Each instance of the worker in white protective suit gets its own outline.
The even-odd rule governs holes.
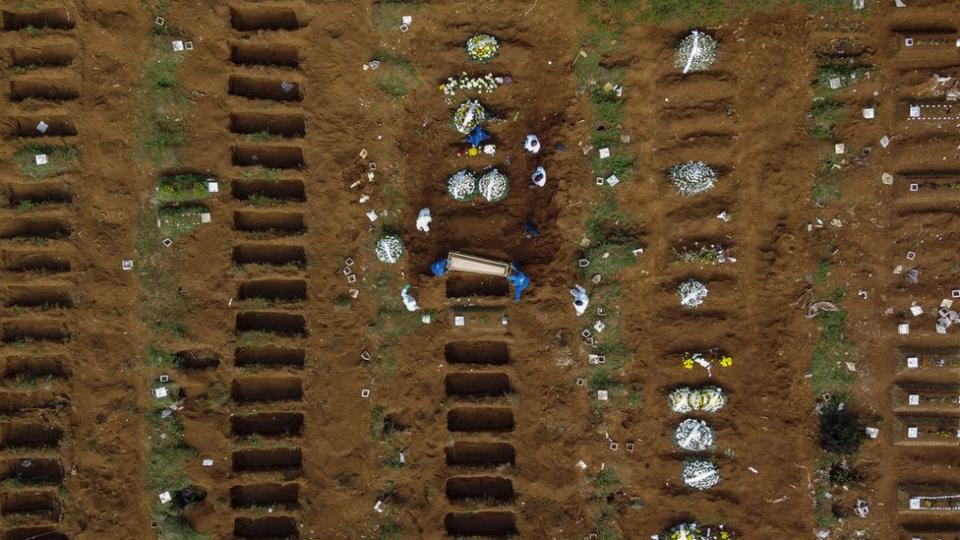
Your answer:
[[[401,291],[401,297],[404,304],[407,310],[411,312],[414,312],[420,309],[415,298],[409,293],[410,285],[405,285]]]
[[[584,314],[589,304],[589,298],[585,289],[578,284],[568,292],[575,298],[573,304],[578,317]]]
[[[432,216],[429,208],[422,208],[419,213],[416,222],[416,229],[422,232],[429,233],[429,225],[432,221]]]

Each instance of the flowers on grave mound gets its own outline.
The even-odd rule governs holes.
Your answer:
[[[706,450],[713,446],[714,440],[714,431],[705,421],[694,419],[686,419],[675,429],[674,440],[677,445],[686,450],[694,452],[701,452]]]
[[[713,188],[718,178],[716,171],[706,163],[699,161],[690,161],[672,166],[668,172],[668,176],[680,195],[689,196],[701,193]]]
[[[715,62],[719,49],[717,40],[708,34],[694,30],[679,43],[676,49],[675,60],[675,66],[684,73],[707,70]]]
[[[481,176],[478,182],[478,189],[482,197],[488,202],[494,203],[503,200],[507,194],[509,185],[507,177],[496,168],[489,170]]]
[[[500,45],[498,41],[494,36],[487,34],[476,34],[468,39],[465,46],[468,57],[473,61],[483,63],[490,61],[498,54]]]
[[[453,199],[461,202],[465,202],[471,200],[475,196],[477,188],[477,181],[473,173],[466,170],[460,170],[449,178],[447,184],[447,188],[448,192]]]
[[[689,279],[678,285],[677,294],[680,300],[681,305],[688,308],[695,308],[703,304],[708,294],[708,288],[701,282],[694,279]]]
[[[375,249],[375,254],[378,260],[387,264],[394,264],[398,262],[404,253],[405,249],[402,241],[398,236],[392,235],[384,235],[376,242]]]
[[[684,462],[681,473],[681,477],[685,485],[691,488],[702,491],[710,488],[716,485],[720,480],[719,469],[716,464],[710,461],[701,459],[691,459]]]
[[[726,403],[726,398],[722,388],[715,386],[707,386],[697,389],[692,389],[688,387],[682,387],[672,390],[668,395],[668,400],[671,410],[678,413],[685,414],[695,411],[710,412],[715,412],[721,409]]]
[[[465,135],[470,133],[475,127],[481,125],[486,119],[486,111],[479,101],[475,100],[467,100],[460,105],[454,112],[452,120],[453,126],[457,131]]]
[[[723,526],[705,528],[694,522],[682,523],[668,529],[664,535],[667,540],[732,540],[732,534],[726,531],[722,530]]]
[[[449,77],[439,88],[446,96],[451,97],[455,95],[458,91],[473,92],[480,94],[493,92],[501,85],[506,83],[509,77],[495,76],[489,73],[487,75],[476,77],[471,77],[464,71],[459,77]]]

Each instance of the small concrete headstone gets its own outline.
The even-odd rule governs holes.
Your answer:
[[[184,43],[184,46],[185,50],[189,51],[193,50],[193,45],[192,41],[188,41]]]
[[[351,266],[354,264],[354,260],[352,258],[348,257],[343,261],[346,266]]]
[[[866,119],[870,120],[875,118],[875,109],[871,107],[867,107],[869,108],[864,108],[862,111],[863,118]]]
[[[134,264],[133,260],[122,260],[121,262],[121,266],[122,270],[127,271],[132,270],[134,265]]]
[[[582,378],[577,378],[576,381],[576,385],[581,387],[585,385],[585,380]]]
[[[368,398],[370,395],[370,390],[365,388],[361,390],[361,397],[364,398]]]
[[[921,107],[918,105],[910,105],[909,110],[909,116],[912,118],[917,118],[921,116]]]
[[[839,89],[842,85],[842,81],[840,78],[836,77],[835,78],[831,78],[829,81],[829,85],[831,89]]]
[[[952,298],[960,298],[960,289],[955,289],[951,291],[951,294]]]
[[[631,452],[632,453],[635,449],[635,443],[630,442],[626,442],[628,443],[625,443],[625,448],[627,452]]]
[[[168,237],[165,237],[161,242],[161,244],[165,247],[169,247],[173,244],[173,240]]]
[[[579,259],[578,261],[578,265],[580,268],[584,268],[588,266],[591,262],[587,259]]]
[[[610,157],[610,149],[608,148],[602,148],[598,150],[599,154],[600,159],[606,159]]]
[[[908,427],[907,432],[907,434],[908,438],[913,439],[918,438],[919,434],[919,429],[916,427]]]
[[[185,46],[183,41],[181,40],[175,40],[173,41],[172,42],[172,49],[176,52],[181,52],[185,50]]]
[[[402,33],[406,33],[409,29],[409,25],[405,24],[401,24],[399,28]]]
[[[597,320],[593,326],[593,327],[597,332],[601,332],[605,329],[605,324],[601,321]]]
[[[358,289],[351,288],[349,291],[349,295],[354,299],[358,298],[359,293]]]
[[[170,381],[170,379],[169,375],[165,374],[161,374],[159,377],[159,382],[162,383],[166,383]]]
[[[843,143],[836,143],[835,146],[835,153],[839,155],[840,154],[844,154],[845,152],[845,144]]]
[[[909,191],[912,192],[918,192],[919,190],[919,184],[917,183],[911,183],[909,187]]]
[[[918,305],[914,305],[912,306],[911,306],[910,310],[913,316],[919,316],[923,314],[923,310],[922,306]]]
[[[219,186],[218,182],[214,181],[208,181],[207,184],[207,189],[209,193],[215,193],[219,192]]]
[[[867,427],[866,426],[865,431],[868,437],[872,439],[876,439],[879,435],[879,429],[874,427]]]
[[[202,466],[205,467],[212,467],[214,464],[214,460],[209,458],[206,458],[202,460]]]
[[[362,360],[366,361],[370,361],[371,359],[371,354],[366,350],[365,350],[361,352],[360,356]]]
[[[281,85],[281,90],[286,93],[290,93],[294,90],[296,86],[292,83],[287,81],[282,81],[280,87]]]
[[[157,399],[162,399],[167,397],[168,393],[166,388],[161,386],[154,389],[154,394]]]
[[[907,366],[908,368],[913,369],[919,368],[919,358],[917,357],[908,357],[906,360]]]
[[[881,176],[881,182],[885,185],[893,185],[894,181],[894,177],[891,173],[884,172]]]
[[[355,283],[357,280],[356,274],[351,274],[345,277],[348,283]]]
[[[608,392],[607,390],[598,390],[597,393],[597,399],[603,401],[607,401],[609,397]]]
[[[906,259],[912,261],[916,258],[916,253],[913,251],[908,251],[906,254]]]
[[[371,210],[366,213],[366,215],[370,221],[370,222],[374,222],[378,219],[378,215],[375,210]]]
[[[903,335],[908,335],[910,330],[910,325],[907,323],[903,323],[898,325],[898,334]]]
[[[891,142],[889,137],[885,135],[880,139],[880,143],[883,148],[886,148],[890,143]]]
[[[36,130],[41,133],[45,133],[48,129],[48,124],[41,120],[36,126]]]
[[[916,406],[919,405],[919,395],[915,394],[912,394],[908,396],[908,404],[912,406]]]
[[[172,497],[168,490],[159,494],[159,499],[161,503],[162,504],[166,504],[172,501]]]
[[[454,319],[454,325],[460,327],[464,326],[465,324],[465,317],[463,316],[455,316]]]
[[[200,213],[201,223],[210,223],[212,218],[210,213]]]
[[[413,17],[408,15],[404,16],[402,16],[401,20],[402,24],[408,25],[412,24]]]
[[[429,324],[432,322],[432,318],[430,314],[426,313],[421,316],[421,320],[423,324]]]
[[[48,155],[46,154],[36,154],[35,157],[35,164],[39,166],[46,165],[48,162]]]
[[[606,179],[606,183],[610,186],[612,187],[616,185],[620,182],[620,179],[615,175],[611,175]]]
[[[609,447],[611,451],[617,451],[619,448],[619,444],[616,442],[611,441]]]

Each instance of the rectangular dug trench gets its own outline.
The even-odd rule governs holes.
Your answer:
[[[457,272],[453,272],[448,275],[446,282],[446,298],[484,297],[507,297],[510,293],[508,281],[504,277],[479,275]]]
[[[71,268],[70,261],[64,253],[48,250],[9,250],[2,253],[3,268],[11,272],[29,272],[48,273],[52,274],[69,272]]]
[[[4,321],[0,326],[0,340],[4,343],[13,343],[26,341],[64,342],[70,340],[70,332],[61,321],[53,319],[15,319]]]
[[[464,536],[506,537],[518,534],[514,512],[502,511],[481,511],[479,512],[469,512],[447,513],[444,519],[445,528],[448,534],[459,537]]]
[[[301,435],[304,421],[304,414],[295,412],[266,412],[246,415],[233,415],[230,419],[232,435],[244,437],[252,435],[274,436],[276,437]]]
[[[233,400],[240,402],[279,401],[294,400],[299,401],[303,396],[302,383],[300,377],[282,376],[252,376],[234,380],[231,387],[231,396]]]
[[[79,84],[76,80],[63,78],[18,78],[10,81],[10,101],[22,101],[26,99],[44,100],[60,102],[73,100],[79,98]]]
[[[267,211],[235,211],[233,215],[234,219],[234,228],[239,231],[248,232],[275,232],[291,234],[297,234],[305,232],[305,227],[303,214],[299,212]]]
[[[262,264],[276,266],[294,265],[303,267],[307,264],[305,249],[303,245],[291,245],[256,243],[247,243],[233,246],[233,262],[238,265],[249,264]]]
[[[254,65],[299,67],[299,54],[297,45],[273,43],[249,43],[239,42],[231,44],[230,53],[230,59],[234,64],[243,65]]]
[[[53,409],[59,409],[69,404],[68,401],[62,393],[58,393],[52,390],[42,389],[25,392],[15,390],[11,391],[4,389],[0,389],[0,413],[17,413],[26,410]]]
[[[60,531],[55,526],[49,525],[44,526],[36,526],[14,527],[8,528],[4,534],[3,540],[69,540],[68,536]]]
[[[302,83],[275,78],[233,75],[228,78],[228,91],[230,95],[259,100],[268,100],[282,102],[299,102],[303,100]]]
[[[54,520],[59,519],[61,512],[61,505],[56,491],[45,489],[31,489],[25,490],[7,491],[0,496],[0,513],[4,516],[18,515],[43,516]]]
[[[237,517],[234,521],[234,536],[238,539],[262,540],[299,538],[299,532],[295,518],[290,516],[265,516],[261,517]]]
[[[5,306],[10,307],[70,307],[73,305],[69,286],[63,285],[12,285],[7,288]]]
[[[305,353],[304,349],[269,346],[261,346],[259,347],[240,347],[235,350],[234,362],[237,367],[266,366],[274,367],[279,366],[286,366],[300,368],[304,367],[305,359]]]
[[[233,165],[242,167],[251,166],[260,166],[277,169],[299,169],[305,167],[302,148],[295,146],[286,146],[255,144],[240,144],[232,147],[232,153]]]
[[[46,28],[66,30],[74,28],[75,23],[71,18],[69,12],[63,7],[56,8],[38,9],[28,11],[22,10],[2,10],[3,29],[9,31],[25,29],[29,27],[38,28]]]
[[[445,375],[445,388],[447,396],[462,397],[499,397],[511,393],[509,376],[505,373],[499,372],[458,372]]]
[[[459,341],[446,343],[444,352],[447,363],[452,364],[471,364],[504,365],[509,363],[509,353],[507,343],[500,341]]]
[[[293,506],[298,504],[300,485],[296,483],[261,483],[257,484],[239,485],[230,488],[231,508],[245,508],[255,506],[261,506],[280,505]]]
[[[302,24],[294,8],[290,7],[247,4],[249,5],[230,7],[231,25],[235,30],[242,31],[277,30],[295,30],[306,25],[305,20]]]
[[[307,284],[305,280],[299,279],[259,279],[239,282],[238,295],[241,300],[260,299],[281,302],[294,302],[306,300],[307,296]]]
[[[35,484],[60,484],[63,479],[63,468],[59,460],[51,458],[26,457],[28,458],[12,458],[0,462],[0,480],[15,480],[26,483]]]
[[[54,425],[36,423],[14,422],[9,422],[0,425],[0,448],[4,449],[19,448],[50,448],[58,446],[63,436],[63,429]]]
[[[230,114],[230,128],[232,132],[242,134],[266,133],[289,138],[305,136],[305,116],[301,113],[278,113],[256,112],[235,112]]]
[[[306,335],[305,320],[303,316],[289,313],[277,312],[248,311],[236,314],[236,328],[238,332],[252,331],[272,333],[284,336],[297,337]]]
[[[209,369],[216,368],[220,363],[220,355],[214,351],[206,349],[189,349],[179,351],[174,353],[174,363],[182,369],[191,370]]]
[[[36,217],[34,218],[20,218],[10,219],[0,223],[0,239],[33,238],[41,238],[56,239],[65,238],[70,235],[70,227],[65,219],[54,217]]]
[[[263,449],[253,448],[234,451],[232,455],[232,467],[235,472],[300,469],[302,465],[302,450],[298,447],[291,448],[271,448]]]
[[[500,502],[507,502],[514,499],[514,491],[512,481],[508,478],[493,476],[461,476],[448,478],[445,487],[447,498],[452,501],[479,500],[492,500]]]
[[[234,198],[238,200],[249,200],[253,198],[260,197],[289,201],[301,202],[306,200],[305,187],[303,182],[299,180],[236,180],[231,183],[231,191]]]
[[[28,138],[41,137],[61,137],[77,135],[76,127],[72,120],[65,114],[34,114],[10,117],[8,131],[12,136]],[[40,131],[41,122],[46,125],[44,131]]]
[[[466,442],[457,442],[445,448],[446,465],[451,466],[476,467],[497,467],[503,465],[511,465],[515,464],[516,451],[511,444],[499,442],[491,442],[470,441]]]
[[[513,430],[514,426],[513,410],[507,407],[457,407],[447,412],[447,425],[448,431],[455,432],[508,432]]]
[[[69,66],[73,61],[75,57],[75,47],[72,42],[41,45],[29,47],[23,46],[19,46],[11,48],[12,58],[12,62],[15,67],[62,67]]]
[[[10,379],[24,375],[34,377],[44,377],[65,378],[69,376],[66,357],[57,355],[40,355],[36,356],[16,355],[7,357],[3,366],[3,378]]]
[[[70,203],[72,200],[72,194],[70,188],[64,184],[43,182],[45,183],[22,183],[8,185],[10,206],[18,206],[23,203],[44,204],[59,204]]]

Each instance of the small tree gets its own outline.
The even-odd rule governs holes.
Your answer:
[[[858,451],[864,432],[864,427],[856,414],[841,407],[841,403],[834,401],[830,401],[821,412],[820,425],[820,445],[826,451],[839,454],[852,454]]]

